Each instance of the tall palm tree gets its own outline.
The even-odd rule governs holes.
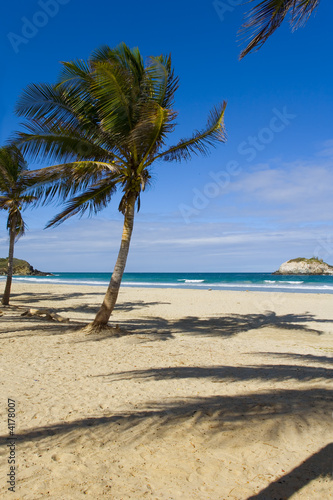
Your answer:
[[[145,65],[138,49],[130,49],[123,43],[114,49],[105,46],[94,52],[88,61],[81,60],[64,63],[57,85],[42,84],[29,86],[20,97],[17,107],[18,114],[27,118],[27,132],[19,133],[18,141],[23,150],[33,156],[41,155],[51,161],[60,160],[61,164],[41,169],[35,179],[43,183],[39,193],[46,200],[58,197],[66,201],[66,208],[49,222],[47,227],[57,225],[75,214],[96,213],[107,205],[117,190],[122,192],[119,210],[124,216],[123,231],[119,253],[103,303],[90,328],[98,331],[106,326],[116,302],[128,254],[134,222],[135,208],[140,209],[140,196],[150,182],[152,165],[156,160],[174,161],[187,160],[194,154],[205,154],[213,143],[225,141],[223,119],[226,103],[215,107],[204,130],[195,132],[191,138],[181,140],[173,147],[164,147],[167,136],[174,128],[177,113],[173,110],[173,101],[178,82],[171,65],[171,56],[150,57]]]
[[[290,23],[293,30],[295,30],[306,23],[313,11],[318,7],[320,0],[262,0],[246,14],[245,20],[240,31],[241,34],[250,39],[250,41],[244,50],[240,53],[240,60],[250,52],[258,50],[266,41],[269,37],[281,24],[289,12],[290,16]]]
[[[22,217],[21,211],[23,207],[36,201],[35,197],[28,193],[31,186],[31,180],[30,173],[27,169],[27,165],[21,152],[15,146],[5,146],[0,149],[0,209],[8,210],[7,227],[9,234],[9,248],[7,278],[4,293],[2,299],[2,305],[8,305],[9,303],[13,271],[14,245],[16,240],[24,234],[25,230],[25,224]]]

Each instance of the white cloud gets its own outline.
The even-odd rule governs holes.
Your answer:
[[[281,168],[270,169],[252,172],[245,174],[238,180],[234,183],[230,185],[230,190],[244,195],[254,201],[260,201],[273,204],[287,204],[294,205],[298,203],[325,198],[331,197],[333,181],[333,164],[330,168],[322,166],[310,166],[288,165],[284,164]]]
[[[259,223],[270,220],[275,225],[279,224],[283,226],[293,223],[302,224],[312,222],[332,222],[333,204],[332,188],[333,184],[333,159],[317,159],[309,161],[300,161],[291,163],[272,161],[270,165],[253,166],[250,171],[243,171],[213,197],[200,202],[203,208],[192,212],[188,218],[192,222],[203,220],[230,219],[243,217],[247,219],[256,218]],[[199,190],[204,196],[205,190],[205,184]],[[196,209],[195,198],[190,207]],[[191,212],[185,211],[186,215]]]
[[[332,160],[333,156],[333,139],[329,140],[328,140],[323,143],[322,148],[318,153],[318,156],[331,158]]]

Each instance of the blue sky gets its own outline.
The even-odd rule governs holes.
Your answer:
[[[2,70],[0,108],[1,145],[21,126],[13,111],[18,95],[28,83],[55,82],[62,61],[88,57],[93,50],[104,44],[114,46],[123,41],[131,47],[138,46],[144,56],[171,53],[175,70],[180,78],[180,87],[176,93],[175,108],[179,112],[177,128],[170,140],[170,144],[204,126],[210,109],[223,99],[228,102],[225,118],[228,142],[217,147],[208,157],[197,157],[185,164],[157,163],[153,171],[154,185],[142,196],[142,207],[136,219],[127,271],[254,271],[273,271],[286,259],[317,254],[333,265],[333,80],[332,59],[333,33],[330,25],[333,13],[333,2],[322,2],[305,27],[292,33],[285,22],[258,52],[238,61],[241,45],[237,39],[237,33],[248,6],[237,5],[237,1],[221,0],[220,4],[205,0],[159,3],[150,1],[126,2],[63,0],[13,0],[2,7],[1,36]],[[122,221],[115,201],[95,218],[74,218],[55,229],[42,230],[45,224],[60,207],[51,206],[24,212],[29,231],[16,245],[16,256],[28,260],[34,267],[49,271],[112,271],[120,240]],[[5,214],[0,214],[0,256],[7,255],[8,239],[5,229]],[[223,14],[221,4],[228,7]]]

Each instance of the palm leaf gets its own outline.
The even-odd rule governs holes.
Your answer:
[[[10,206],[10,198],[8,196],[0,195],[0,209],[8,210]],[[1,186],[0,189],[1,191]]]
[[[171,57],[170,55],[166,57],[162,56],[149,58],[150,63],[147,69],[147,74],[149,78],[156,82],[156,87],[155,92],[156,96],[155,98],[162,107],[170,109],[174,103],[174,95],[179,86],[179,78],[174,75],[174,71],[171,64]]]
[[[106,183],[104,180],[94,185],[83,193],[73,198],[66,204],[66,208],[52,219],[46,226],[46,228],[58,225],[74,215],[78,214],[81,216],[88,211],[90,215],[96,214],[107,206],[109,203],[113,194],[115,193],[118,180],[112,181]]]
[[[251,40],[240,55],[240,59],[252,51],[257,51],[266,41],[269,37],[281,24],[289,12],[291,16],[291,25],[293,30],[304,24],[308,19],[311,14],[318,5],[320,0],[262,0],[246,14],[245,20],[240,31],[240,35],[244,38]]]
[[[0,189],[4,190],[9,189],[14,186],[24,171],[27,167],[27,164],[20,150],[16,147],[12,145],[13,146],[7,146],[0,148]]]
[[[87,91],[89,89],[89,85],[91,81],[91,65],[87,62],[83,60],[75,60],[77,61],[66,62],[62,62],[63,66],[58,78],[57,87],[66,87],[76,88],[78,87]]]
[[[135,146],[141,160],[140,164],[138,168],[138,173],[141,173],[146,166],[147,161],[154,161],[154,157],[164,143],[167,135],[174,130],[174,125],[173,121],[175,117],[175,113],[173,113],[167,109],[163,108],[153,101],[149,105],[143,106],[141,115],[138,124],[131,133],[129,139]]]
[[[35,122],[32,122],[25,125],[28,132],[19,132],[12,138],[16,145],[19,146],[24,154],[28,154],[32,159],[43,159],[51,162],[60,158],[64,162],[78,160],[76,159],[92,160],[96,159],[113,161],[115,155],[109,150],[104,149],[102,145],[100,145],[92,138],[73,129],[70,131],[59,126],[48,127],[45,125],[41,125]]]
[[[319,5],[320,0],[298,0],[294,5],[292,12],[291,24],[293,31],[304,25],[308,20],[311,15],[314,11]]]
[[[41,169],[31,172],[31,182],[32,186],[29,193],[38,199],[38,204],[44,205],[56,200],[60,203],[90,188],[92,184],[103,181],[107,183],[111,180],[112,183],[120,174],[120,168],[116,165],[109,163],[85,161],[67,163]]]
[[[92,93],[99,103],[99,112],[101,120],[101,125],[104,130],[116,132],[119,136],[120,140],[129,133],[133,125],[133,106],[135,106],[135,98],[133,101],[133,94],[134,82],[130,75],[121,68],[115,65],[113,67],[110,63],[100,62],[95,64],[95,80],[92,86]]]
[[[130,74],[134,80],[136,88],[140,86],[145,70],[142,58],[138,48],[130,49],[127,47],[125,43],[120,43],[114,50],[107,46],[103,46],[92,53],[91,60],[92,67],[101,62],[104,63],[108,63],[112,66],[116,65],[120,68],[126,69],[126,72]]]
[[[203,131],[198,131],[189,139],[182,139],[177,145],[170,148],[166,151],[156,156],[155,159],[161,158],[165,161],[181,161],[182,159],[186,160],[190,159],[192,154],[200,154],[207,155],[209,151],[209,147],[213,146],[218,142],[225,142],[226,136],[223,120],[226,107],[226,102],[223,102],[220,106],[216,107],[212,110],[208,119],[207,127]]]
[[[33,84],[27,87],[22,93],[16,105],[15,110],[19,116],[23,116],[28,119],[36,121],[46,126],[49,126],[55,123],[62,124],[66,123],[72,126],[78,126],[79,122],[78,118],[73,112],[60,89],[48,84],[41,84],[37,85]]]

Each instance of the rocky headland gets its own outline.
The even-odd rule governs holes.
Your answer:
[[[309,259],[303,258],[299,258],[293,259],[283,263],[278,270],[271,274],[280,275],[333,275],[333,266],[330,265],[315,257]]]
[[[53,274],[48,272],[43,272],[33,268],[27,261],[19,259],[13,258],[13,275],[42,276],[48,276]],[[7,275],[8,262],[8,258],[0,258],[0,275]]]

